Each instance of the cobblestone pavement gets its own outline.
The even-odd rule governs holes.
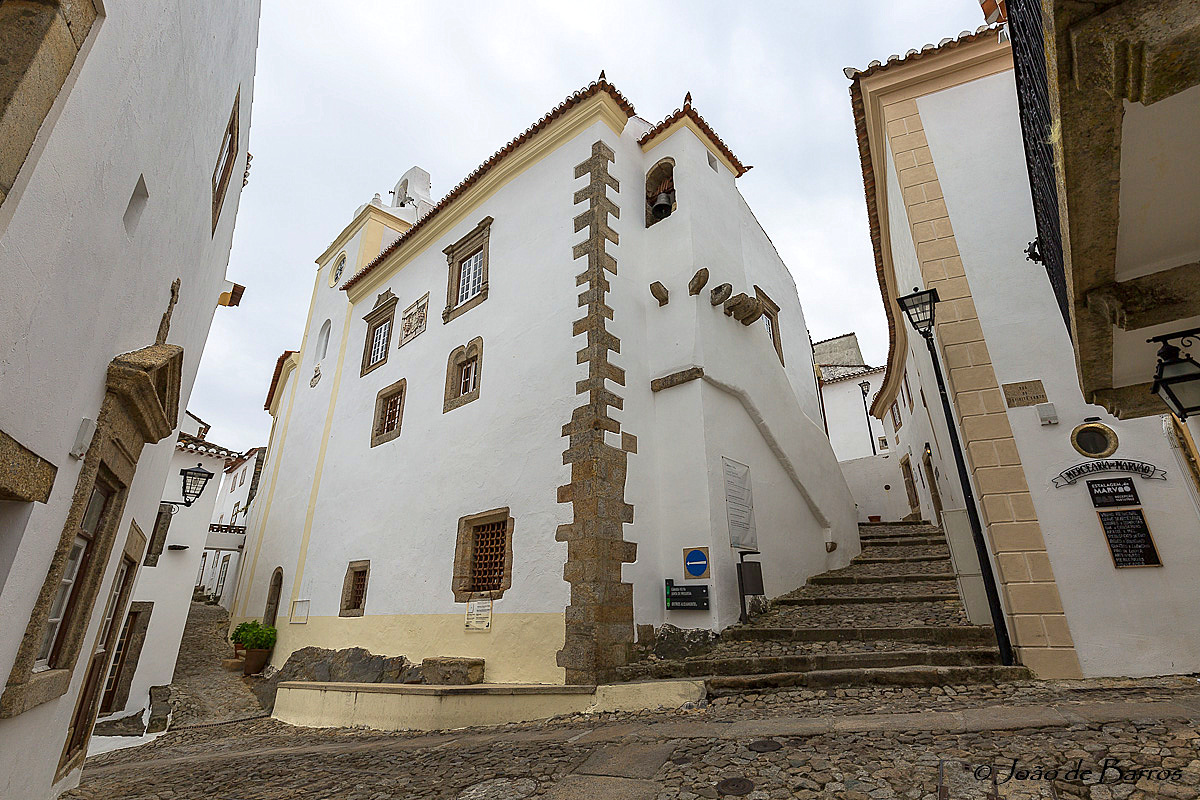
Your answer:
[[[192,602],[182,639],[171,687],[172,727],[218,722],[244,718],[264,713],[254,695],[243,681],[240,673],[223,670],[220,661],[233,656],[232,646],[225,640],[230,618],[223,607]]]
[[[1105,800],[1196,799],[1200,794],[1200,687],[1194,677],[1136,681],[1068,681],[916,690],[873,688],[790,693],[722,699],[695,709],[633,714],[576,715],[535,723],[432,733],[293,728],[269,719],[167,733],[150,744],[89,759],[79,788],[63,796],[72,800],[230,798],[238,800],[432,798],[450,800],[506,800],[520,797],[673,800],[743,796],[752,800],[838,798],[842,800],[938,800],[939,774],[951,800],[994,797]],[[919,714],[862,714],[876,707],[924,712]],[[996,772],[996,795],[987,775]]]
[[[928,602],[903,602],[873,603],[815,606],[798,606],[780,605],[767,614],[752,618],[748,624],[751,627],[828,628],[931,626],[958,626],[970,624],[960,601],[956,599]]]

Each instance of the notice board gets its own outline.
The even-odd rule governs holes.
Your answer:
[[[1141,507],[1097,511],[1101,524],[1115,567],[1119,568],[1134,567],[1158,567],[1162,565]]]
[[[757,537],[754,520],[750,467],[722,456],[725,485],[730,541],[732,547],[743,549],[758,550]]]

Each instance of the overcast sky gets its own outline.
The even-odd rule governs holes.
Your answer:
[[[384,198],[406,168],[419,164],[432,175],[434,198],[442,196],[485,159],[574,91],[595,80],[601,68],[644,118],[655,123],[679,106],[689,90],[695,106],[743,162],[756,167],[737,183],[795,277],[814,341],[855,330],[868,363],[883,364],[888,339],[868,232],[862,181],[844,67],[858,66],[978,27],[984,21],[977,0],[793,0],[789,2],[573,2],[402,2],[398,0],[263,0],[250,144],[254,160],[237,219],[228,278],[248,287],[239,308],[218,308],[189,408],[212,425],[211,439],[239,450],[266,444],[271,420],[262,407],[277,356],[300,345],[318,256],[376,191]]]

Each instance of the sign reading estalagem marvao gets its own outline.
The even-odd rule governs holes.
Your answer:
[[[1086,481],[1090,497],[1094,507],[1099,508],[1139,505],[1140,499],[1133,482],[1132,478],[1118,478]]]

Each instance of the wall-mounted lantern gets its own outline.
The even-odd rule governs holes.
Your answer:
[[[1190,355],[1183,352],[1180,347],[1190,347],[1200,335],[1200,328],[1149,338],[1147,342],[1160,342],[1160,346],[1154,381],[1151,391],[1162,399],[1172,413],[1182,421],[1192,414],[1200,412],[1200,366]],[[1179,340],[1178,345],[1170,343],[1174,338]]]

